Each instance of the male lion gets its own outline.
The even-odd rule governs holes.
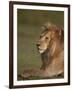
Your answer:
[[[37,47],[40,54],[41,54],[42,62],[41,70],[43,70],[43,74],[41,74],[45,77],[46,76],[47,77],[56,76],[64,73],[64,30],[61,28],[55,25],[48,23],[44,25],[43,28],[44,29],[40,36],[40,38],[37,43]]]
[[[51,77],[62,75],[64,74],[64,32],[63,28],[57,26],[53,24],[47,23],[48,24],[43,25],[42,30],[43,28],[43,31],[40,36],[40,38],[37,43],[37,47],[39,52],[41,55],[42,61],[42,65],[40,69],[34,69],[28,70],[24,70],[24,73],[20,75],[22,76],[20,77],[26,78],[30,78],[28,77],[36,76],[34,77],[38,76],[42,78]]]

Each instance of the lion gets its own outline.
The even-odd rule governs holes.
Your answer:
[[[45,71],[43,72],[43,76],[48,76],[49,77],[56,76],[62,74],[64,74],[64,32],[63,28],[60,27],[50,23],[45,23],[47,24],[43,25],[42,30],[43,28],[43,32],[41,34],[39,39],[37,43],[37,47],[40,54],[41,54],[42,62],[41,70]]]
[[[43,25],[42,28],[43,31],[42,32],[40,35],[40,37],[36,44],[38,51],[39,52],[41,56],[42,62],[41,68],[38,69],[24,70],[24,72],[25,73],[21,74],[21,77],[29,79],[28,78],[33,76],[37,77],[35,76],[39,77],[38,76],[42,78],[51,77],[57,76],[61,75],[64,76],[64,32],[63,28],[58,26],[51,23],[47,23]]]

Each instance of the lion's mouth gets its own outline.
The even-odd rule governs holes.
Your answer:
[[[40,48],[38,48],[39,53],[43,53],[45,50]]]

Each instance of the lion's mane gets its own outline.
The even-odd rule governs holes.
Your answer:
[[[54,32],[54,36],[53,33],[52,34],[53,38],[54,39],[50,39],[52,40],[50,41],[47,49],[42,53],[41,52],[42,64],[41,69],[44,70],[44,74],[42,75],[47,76],[52,76],[62,74],[64,73],[64,32],[63,28],[50,23],[47,23],[42,26],[43,32],[41,33],[45,33],[46,32],[47,33],[51,31],[52,33],[53,31]]]

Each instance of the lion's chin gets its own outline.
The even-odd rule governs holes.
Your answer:
[[[38,50],[40,54],[44,53],[46,51],[42,49],[40,49]]]
[[[45,51],[40,50],[39,49],[39,53],[41,54]]]

